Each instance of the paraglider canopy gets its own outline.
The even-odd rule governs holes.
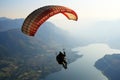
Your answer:
[[[30,36],[34,36],[41,24],[43,24],[46,20],[52,16],[57,14],[60,13],[61,13],[66,16],[69,20],[73,20],[77,21],[78,19],[78,17],[76,13],[71,9],[63,6],[53,5],[48,5],[50,6],[45,6],[38,9],[34,11],[29,15],[28,16],[25,20],[22,26],[22,32]]]

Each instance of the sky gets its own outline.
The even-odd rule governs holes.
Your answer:
[[[65,29],[71,30],[78,29],[78,30],[82,28],[87,27],[95,22],[100,21],[110,21],[119,20],[120,18],[120,0],[0,0],[0,17],[4,17],[13,18],[25,18],[32,12],[36,9],[37,9],[43,6],[50,5],[60,5],[68,7],[74,10],[78,15],[78,20],[77,22],[69,20],[61,14],[56,15],[50,18],[48,21],[50,21],[54,23],[58,26],[60,26]],[[78,28],[74,28],[70,26],[75,26],[77,25],[82,26]]]
[[[24,18],[33,11],[38,8],[42,6],[49,5],[61,5],[74,9],[78,14],[80,18],[80,19],[84,19],[88,18],[86,19],[92,19],[90,18],[95,19],[116,19],[120,18],[120,7],[119,3],[120,5],[120,0],[78,0],[80,1],[76,0],[0,0],[0,17],[4,17],[2,16],[13,18]]]

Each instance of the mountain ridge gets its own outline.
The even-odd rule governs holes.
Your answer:
[[[101,71],[106,77],[108,77],[109,80],[119,80],[120,78],[119,73],[120,75],[120,64],[119,66],[120,62],[120,54],[118,53],[119,54],[115,53],[111,55],[106,55],[102,58],[96,61],[95,66],[95,67]]]

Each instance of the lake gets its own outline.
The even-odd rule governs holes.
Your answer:
[[[102,74],[101,71],[97,70],[94,66],[95,62],[99,59],[103,57],[103,56],[107,54],[120,53],[120,50],[115,49],[111,49],[107,44],[103,44],[99,43],[100,44],[91,44],[87,46],[74,48],[73,51],[78,51],[77,55],[78,54],[81,55],[81,54],[84,56],[78,59],[74,62],[68,65],[68,69],[64,70],[66,69],[62,69],[61,71],[48,75],[45,79],[39,79],[42,80],[108,80],[107,77]]]

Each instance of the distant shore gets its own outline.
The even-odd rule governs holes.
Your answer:
[[[97,61],[96,60],[95,67],[100,70],[103,74],[104,75],[109,79],[107,80],[120,80],[120,75],[119,77],[120,71],[120,54],[114,54],[110,55],[106,55],[102,58]]]

